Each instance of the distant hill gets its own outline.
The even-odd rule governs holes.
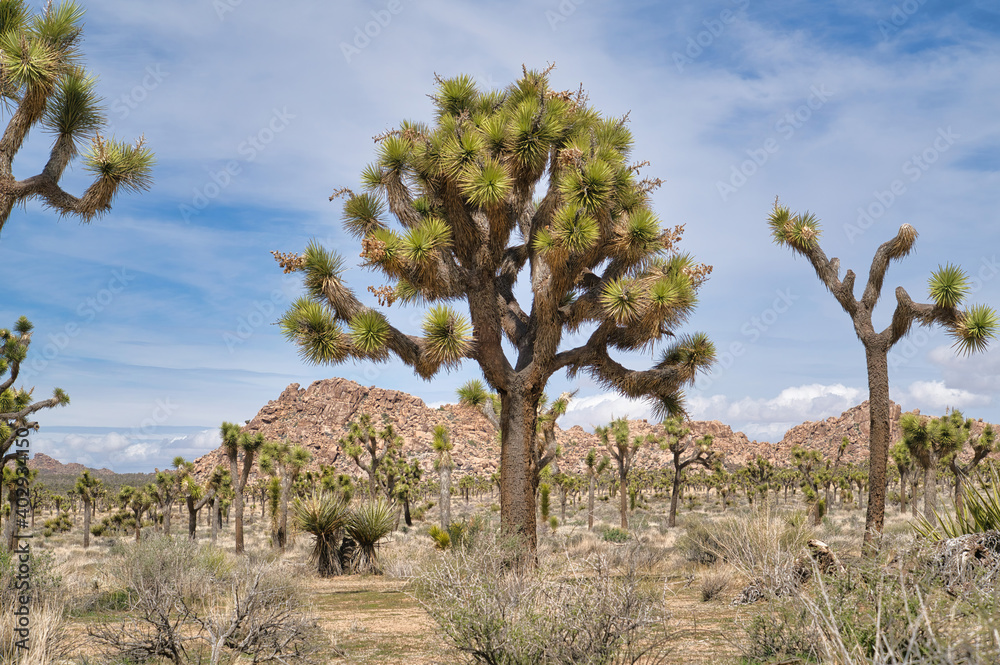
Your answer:
[[[43,453],[36,453],[28,462],[29,469],[37,469],[39,473],[38,480],[55,493],[64,494],[73,488],[77,479],[85,470],[89,470],[92,475],[102,480],[106,487],[114,491],[125,485],[142,486],[155,479],[155,474],[149,473],[134,473],[118,474],[106,468],[96,469],[86,467],[78,463],[71,463],[65,464]]]
[[[342,471],[357,475],[359,471],[339,450],[337,441],[347,433],[350,423],[363,412],[369,413],[377,426],[390,421],[398,434],[404,438],[406,453],[419,459],[426,473],[433,469],[432,431],[438,423],[445,424],[450,430],[457,475],[475,474],[488,475],[497,469],[500,451],[497,430],[478,410],[455,404],[431,409],[420,399],[404,392],[360,385],[345,379],[333,378],[314,382],[306,390],[294,383],[288,386],[277,399],[267,403],[243,429],[252,433],[262,432],[267,438],[301,444],[312,452],[311,468],[332,464]],[[687,423],[696,438],[710,433],[714,438],[713,448],[723,454],[728,466],[741,466],[759,454],[777,465],[788,465],[793,446],[802,445],[833,455],[845,435],[851,441],[844,455],[844,462],[860,462],[868,459],[869,414],[867,401],[838,416],[793,427],[779,443],[758,442],[718,421],[695,421]],[[583,467],[582,459],[591,447],[599,447],[598,437],[576,425],[568,430],[556,429],[556,438],[562,450],[559,466],[568,471],[580,471]],[[638,454],[636,464],[638,468],[660,468],[669,464],[667,453],[647,444]],[[208,474],[218,464],[228,464],[221,448],[194,460],[198,475]],[[632,435],[663,434],[662,425],[644,420],[629,421]],[[898,420],[902,409],[893,403],[891,411],[893,441],[899,437]],[[983,424],[980,420],[976,427],[981,431]]]

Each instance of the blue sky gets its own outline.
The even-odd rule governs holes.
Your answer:
[[[765,219],[776,195],[795,210],[810,209],[822,219],[824,250],[863,276],[876,247],[908,222],[921,233],[914,254],[891,267],[877,321],[888,323],[896,285],[924,302],[927,276],[940,264],[959,263],[973,275],[974,301],[1000,305],[1000,113],[1000,4],[997,0],[876,2],[603,2],[580,0],[541,2],[256,2],[252,0],[179,0],[167,3],[90,0],[87,4],[84,51],[104,97],[115,136],[131,139],[143,134],[158,157],[152,191],[119,199],[111,213],[87,226],[58,218],[34,203],[15,211],[0,237],[8,294],[0,306],[0,326],[26,314],[37,326],[23,383],[45,397],[57,385],[71,394],[71,406],[42,413],[33,448],[63,460],[127,471],[162,469],[178,453],[190,459],[216,446],[219,422],[247,420],[289,384],[336,376],[413,393],[431,404],[454,401],[455,388],[480,374],[474,364],[426,383],[401,364],[305,366],[272,324],[300,290],[297,281],[281,274],[269,251],[301,251],[312,237],[353,259],[361,248],[339,228],[340,204],[327,201],[334,188],[355,186],[374,153],[373,137],[407,119],[430,120],[433,77],[469,73],[485,87],[504,87],[522,70],[556,64],[550,80],[558,90],[585,86],[593,105],[607,115],[630,114],[636,158],[651,161],[646,173],[663,178],[654,207],[666,225],[686,224],[683,248],[715,267],[687,331],[707,331],[720,350],[720,363],[687,393],[692,417],[721,420],[753,438],[775,441],[798,422],[835,415],[866,398],[865,355],[849,320],[803,260],[769,242]],[[936,413],[955,406],[970,416],[1000,422],[1000,352],[957,358],[944,331],[917,329],[890,357],[891,394],[904,407]],[[613,416],[646,417],[646,408],[606,394],[584,378],[570,382],[558,376],[549,390],[580,389],[562,425],[600,425]],[[36,131],[15,163],[15,175],[27,178],[42,167],[50,138]],[[347,277],[361,295],[378,278],[356,267]],[[64,187],[81,192],[87,176],[78,165],[64,177]],[[391,320],[416,331],[421,311],[401,310]],[[649,354],[629,358],[632,367],[649,366]]]

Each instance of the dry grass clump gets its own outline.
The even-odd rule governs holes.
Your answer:
[[[744,661],[749,663],[794,662],[828,662],[846,665],[983,665],[1000,662],[1000,594],[996,588],[985,590],[973,586],[960,595],[951,594],[939,576],[923,567],[924,558],[915,553],[887,550],[879,561],[861,560],[847,575],[825,576],[814,570],[814,582],[795,596],[772,600],[745,623]]]
[[[615,562],[599,554],[581,561],[563,561],[557,574],[543,559],[537,567],[525,566],[517,542],[505,539],[492,530],[481,534],[473,545],[438,556],[437,562],[415,578],[416,596],[437,623],[447,640],[472,663],[657,663],[665,659],[668,638],[662,586],[641,572],[642,555]],[[630,550],[634,555],[642,548],[633,546]]]
[[[791,593],[798,585],[799,581],[795,572],[796,562],[805,550],[807,541],[812,537],[813,531],[802,513],[781,514],[768,504],[763,503],[743,512],[718,521],[710,527],[710,542],[714,542],[715,551],[719,559],[724,560],[749,582],[768,594],[779,595]]]
[[[728,589],[732,579],[732,575],[729,569],[714,570],[707,573],[702,577],[700,590],[702,602],[708,602],[717,599]]]

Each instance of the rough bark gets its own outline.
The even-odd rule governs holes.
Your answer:
[[[935,456],[931,455],[932,463],[924,469],[924,516],[929,522],[934,523],[935,518],[937,491],[936,475],[937,465]]]
[[[92,502],[88,500],[84,500],[84,521],[83,525],[84,531],[84,535],[83,546],[85,549],[89,547],[90,543],[91,516],[92,508]]]
[[[679,500],[681,479],[680,479],[681,473],[675,469],[672,485],[670,508],[668,520],[668,527],[672,528],[676,526],[676,516]]]
[[[439,470],[440,481],[440,496],[439,500],[440,506],[440,515],[441,529],[447,531],[451,523],[451,469],[450,464],[442,464]]]
[[[535,440],[538,395],[529,396],[523,388],[516,387],[501,394],[502,406],[501,422],[508,426],[501,428],[501,526],[507,533],[518,534],[523,540],[524,546],[530,557],[534,557],[537,542],[535,509],[533,485],[532,450]]]
[[[869,385],[870,431],[869,491],[863,547],[866,551],[872,552],[877,548],[883,528],[885,515],[886,471],[890,441],[890,408],[887,351],[883,346],[870,342],[866,346],[866,357]]]
[[[594,504],[596,484],[596,478],[592,473],[589,478],[588,501],[588,530],[593,530],[594,518]]]
[[[619,491],[620,501],[620,520],[622,529],[628,529],[628,501],[627,472],[622,470],[619,475],[620,487]]]

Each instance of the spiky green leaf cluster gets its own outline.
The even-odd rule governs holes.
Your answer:
[[[637,281],[630,279],[616,279],[606,285],[601,294],[600,301],[606,316],[620,326],[627,325],[637,320],[646,303],[647,293]]]
[[[956,307],[962,303],[969,292],[970,286],[967,274],[959,267],[949,263],[935,271],[929,280],[929,295],[938,306],[947,308]]]
[[[438,305],[429,310],[423,323],[424,342],[431,361],[437,364],[448,366],[457,365],[468,353],[472,345],[471,326],[466,319],[446,305]]]
[[[995,339],[1000,325],[996,311],[992,308],[980,303],[969,308],[961,315],[957,325],[948,332],[956,340],[954,346],[963,354],[968,354],[985,351],[991,340]]]
[[[364,310],[355,316],[350,323],[350,336],[352,344],[359,354],[374,359],[383,359],[387,357],[386,343],[390,333],[389,325],[384,316],[380,313],[373,310]]]
[[[338,363],[348,357],[349,349],[345,336],[328,309],[319,303],[306,298],[298,298],[283,315],[278,323],[282,333],[287,339],[295,343],[303,360],[315,364]]]
[[[818,217],[808,212],[793,215],[788,207],[781,206],[776,202],[774,208],[768,218],[768,223],[771,230],[773,240],[780,245],[788,246],[800,252],[805,252],[817,246],[821,232]]]

